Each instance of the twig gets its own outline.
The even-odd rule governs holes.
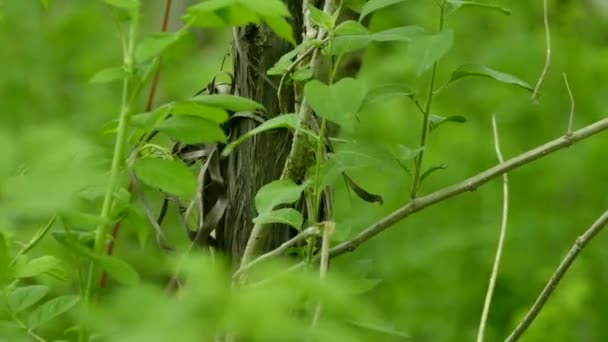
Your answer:
[[[563,74],[564,82],[566,86],[569,95],[571,107],[570,108],[569,120],[568,123],[567,134],[569,134],[572,132],[573,120],[575,108],[575,104],[573,95],[570,87],[569,84],[566,73],[564,72]]]
[[[533,100],[536,100],[541,85],[547,73],[550,66],[551,52],[551,42],[550,29],[548,15],[548,0],[543,0],[543,13],[544,27],[546,43],[546,48],[545,63],[543,69],[535,87],[532,97]]]
[[[323,235],[321,252],[320,273],[320,280],[323,281],[327,278],[326,277],[329,265],[329,256],[330,238],[333,233],[335,229],[335,222],[325,222],[323,230]],[[320,318],[322,311],[322,303],[318,302],[315,311],[313,318],[312,325],[313,329],[317,324]]]
[[[44,226],[40,228],[28,243],[20,250],[17,253],[13,258],[10,263],[10,265],[14,265],[18,261],[19,257],[25,254],[35,247],[46,235],[55,222],[56,220],[56,215],[53,215],[49,221]]]
[[[459,183],[451,185],[427,195],[412,200],[407,204],[391,213],[365,229],[350,240],[345,241],[330,249],[330,258],[338,256],[353,251],[362,244],[394,224],[409,216],[426,208],[468,191],[473,191],[493,179],[507,172],[511,171],[557,151],[563,149],[608,129],[608,118],[605,118],[571,133],[551,141],[519,155],[484,171]],[[290,267],[291,271],[305,266],[303,262]]]
[[[238,279],[239,276],[250,269],[254,266],[266,260],[279,256],[285,252],[289,248],[310,237],[314,236],[319,235],[319,228],[314,226],[306,229],[299,234],[293,238],[285,242],[277,248],[267,253],[260,256],[254,260],[238,269],[233,275],[233,279]]]
[[[506,234],[507,227],[509,194],[508,179],[506,171],[503,175],[503,201],[502,218],[499,239],[494,261],[492,272],[490,278],[483,309],[477,336],[477,342],[482,342],[484,338],[484,333],[497,277],[503,248]],[[495,114],[492,117],[492,125],[493,129],[495,150],[499,163],[505,163],[500,148],[500,143]]]
[[[580,236],[576,240],[566,256],[559,265],[551,277],[533,305],[525,316],[514,330],[504,342],[510,342],[517,341],[526,330],[530,326],[549,298],[571,265],[582,250],[608,223],[608,210],[607,210]]]

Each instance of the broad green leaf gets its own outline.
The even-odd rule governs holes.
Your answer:
[[[118,8],[130,10],[133,10],[139,8],[140,4],[139,0],[104,0],[104,2],[111,6]]]
[[[283,204],[290,204],[296,201],[300,198],[302,191],[306,188],[308,184],[298,185],[291,180],[277,180],[263,186],[257,193],[255,197],[255,207],[259,214],[262,214],[270,212],[278,205]]]
[[[470,7],[476,7],[494,10],[506,15],[510,15],[512,10],[490,3],[484,3],[473,1],[446,0],[448,3],[456,8],[456,9]]]
[[[339,55],[355,51],[367,47],[373,40],[373,39],[368,30],[358,22],[350,20],[351,21],[346,21],[337,26],[334,32],[334,36],[329,45],[327,53],[331,55]]]
[[[95,260],[108,274],[111,277],[115,280],[125,285],[134,285],[138,284],[140,279],[139,275],[136,270],[132,268],[129,264],[122,260],[114,256],[102,255],[95,256]]]
[[[370,90],[367,94],[365,98],[364,103],[362,106],[366,106],[377,102],[386,100],[387,98],[396,97],[412,97],[415,93],[415,92],[406,87],[398,85],[386,85],[384,86],[380,86]]]
[[[110,224],[111,221],[96,214],[91,214],[80,211],[73,210],[65,212],[62,216],[62,220],[68,224],[76,229],[83,230],[93,230],[97,227],[102,224]]]
[[[136,60],[140,63],[161,55],[162,53],[172,45],[179,41],[183,34],[179,32],[159,32],[147,36],[140,42],[136,48],[135,52],[135,56]]]
[[[286,53],[282,56],[279,59],[272,67],[267,70],[267,75],[281,75],[287,72],[292,63],[298,54],[302,53],[314,45],[320,44],[320,40],[316,39],[306,40],[297,46],[292,50]]]
[[[377,42],[396,41],[401,41],[410,42],[414,39],[422,35],[424,31],[423,27],[417,26],[403,26],[376,32],[371,35],[373,40]]]
[[[11,272],[12,266],[11,268],[11,263],[9,255],[8,244],[6,240],[5,236],[0,230],[0,285],[1,285],[9,281],[12,276]]]
[[[309,80],[313,78],[313,72],[311,68],[309,67],[304,67],[306,68],[298,69],[292,74],[291,78],[295,81],[300,81],[300,82]]]
[[[292,114],[284,114],[273,118],[266,121],[260,125],[253,129],[245,133],[240,136],[234,141],[227,145],[222,152],[222,156],[228,156],[236,147],[249,138],[262,132],[279,128],[289,128],[296,129],[297,125],[298,118],[297,114],[290,113]]]
[[[60,296],[46,302],[38,307],[28,316],[27,323],[28,328],[32,330],[37,328],[69,310],[80,301],[79,296]]]
[[[310,12],[310,18],[313,23],[319,27],[329,30],[333,28],[333,20],[329,14],[319,9],[314,6],[308,1],[308,9]]]
[[[302,214],[298,211],[292,208],[282,208],[272,211],[263,213],[254,218],[253,222],[256,224],[264,224],[277,223],[289,225],[293,227],[298,230],[301,230],[303,219]]]
[[[365,86],[363,82],[352,78],[345,78],[330,86],[316,80],[312,80],[305,85],[304,92],[307,101],[315,112],[320,116],[336,123],[345,128],[352,128],[355,120],[355,116],[358,112],[362,105],[366,94]]]
[[[58,258],[53,256],[47,255],[30,260],[26,263],[22,264],[17,264],[15,268],[15,274],[17,278],[25,278],[34,277],[43,274],[49,274],[61,279],[65,279],[65,271],[62,265],[62,261]]]
[[[255,12],[261,16],[284,17],[290,17],[291,15],[286,5],[280,0],[236,0],[236,2],[241,4]]]
[[[96,73],[89,81],[91,83],[106,83],[121,79],[123,79],[127,74],[123,67],[111,67],[102,70]]]
[[[265,16],[263,19],[266,24],[273,30],[276,35],[286,40],[294,46],[297,44],[293,33],[293,29],[290,24],[285,18],[279,17],[271,17]]]
[[[211,0],[190,7],[187,11],[187,14],[181,19],[185,22],[192,25],[202,27],[215,27],[244,26],[248,24],[260,24],[260,16],[255,12],[242,5],[237,3],[237,0]]]
[[[531,92],[534,91],[533,87],[524,81],[513,75],[501,72],[490,68],[485,66],[473,64],[467,64],[461,66],[453,72],[449,81],[448,84],[465,77],[473,76],[484,77],[490,78],[502,83],[518,86]]]
[[[431,35],[421,36],[411,42],[408,48],[408,56],[413,63],[414,63],[417,76],[420,76],[442,57],[444,56],[451,47],[453,43],[453,33],[451,30],[447,30]]]
[[[157,158],[151,158],[147,159],[139,159],[135,161],[134,166],[135,174],[137,178],[150,187],[157,188],[164,192],[178,196],[186,197],[194,195],[197,185],[197,181],[195,176],[187,166],[181,162],[176,160],[169,160]]]
[[[155,126],[159,122],[165,119],[169,115],[172,108],[174,104],[169,104],[163,105],[151,112],[140,113],[129,116],[129,124],[136,127],[148,130]]]
[[[35,304],[43,298],[47,294],[49,290],[48,286],[44,285],[32,285],[28,286],[18,287],[12,291],[8,297],[8,304],[12,312],[16,314],[30,307]]]
[[[466,117],[458,115],[446,117],[444,117],[436,115],[430,115],[429,118],[429,131],[432,131],[437,128],[444,123],[449,122],[461,123],[465,123],[467,121]]]
[[[367,15],[377,11],[399,3],[406,1],[407,0],[369,0],[362,8],[359,19],[360,23]]]
[[[225,134],[221,127],[216,123],[202,118],[191,116],[173,116],[159,123],[154,127],[159,131],[178,141],[188,144],[194,144],[214,142],[225,142],[226,138]]]
[[[219,124],[223,123],[228,120],[229,117],[227,112],[222,108],[204,105],[196,102],[186,101],[182,102],[179,102],[174,105],[171,112],[175,115],[186,115],[195,116],[209,120]]]
[[[191,101],[210,106],[220,107],[229,111],[239,112],[252,111],[264,109],[262,105],[251,99],[243,97],[237,95],[219,94],[214,94],[212,95],[201,95],[194,97]]]

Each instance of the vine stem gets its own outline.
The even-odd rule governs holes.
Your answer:
[[[120,180],[121,167],[124,163],[125,148],[127,137],[128,118],[131,112],[131,104],[130,97],[134,68],[134,56],[135,44],[139,20],[139,9],[135,9],[132,14],[129,30],[128,45],[123,58],[123,63],[125,68],[128,72],[123,81],[121,108],[115,141],[109,181],[103,201],[102,208],[100,216],[105,220],[109,220],[110,213],[113,202],[113,195]],[[95,284],[95,279],[98,271],[95,262],[91,260],[83,301],[87,309],[90,304],[91,298],[96,291]],[[99,255],[103,254],[109,228],[109,224],[103,223],[98,226],[96,230],[93,252]],[[82,342],[86,341],[87,337],[86,330],[82,328],[79,340]]]
[[[415,160],[414,174],[411,192],[411,197],[415,198],[420,186],[420,183],[422,163],[424,156],[424,148],[426,147],[428,136],[430,115],[430,111],[434,94],[434,91],[438,62],[435,62],[432,67],[431,77],[429,87],[428,95],[425,107],[423,113],[423,122],[419,147],[420,147],[420,151]],[[445,12],[445,0],[440,5],[439,32],[443,32]]]

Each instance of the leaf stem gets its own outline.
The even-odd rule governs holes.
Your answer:
[[[413,181],[411,191],[411,198],[415,198],[419,189],[421,181],[421,173],[422,163],[424,156],[424,149],[426,146],[428,137],[430,113],[434,92],[436,74],[438,63],[437,61],[433,64],[427,99],[423,113],[423,122],[419,147],[421,149],[419,154],[415,157],[415,164]],[[439,32],[443,32],[445,9],[445,0],[440,5]]]

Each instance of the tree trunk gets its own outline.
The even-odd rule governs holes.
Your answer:
[[[284,129],[260,134],[242,143],[225,162],[227,170],[227,189],[229,202],[223,221],[216,229],[217,246],[230,260],[234,268],[239,263],[242,256],[253,225],[252,220],[257,215],[254,205],[255,194],[263,185],[279,178],[291,146],[292,135]],[[234,38],[233,59],[235,88],[238,95],[252,99],[264,105],[266,109],[264,120],[280,114],[277,93],[279,78],[266,76],[266,72],[284,54],[292,49],[288,42],[278,37],[266,25],[250,26],[234,29]],[[290,229],[285,226],[273,225],[265,245],[266,251],[279,245],[290,237]],[[301,0],[285,0],[292,14],[292,22],[295,38],[299,39],[301,35],[302,19]],[[236,137],[254,128],[259,123],[247,118],[238,118],[230,121],[231,136]],[[294,104],[293,93],[288,90],[283,92],[282,104],[293,111]]]

